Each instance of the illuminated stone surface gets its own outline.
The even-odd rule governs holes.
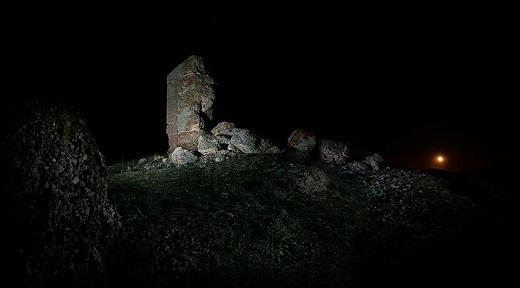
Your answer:
[[[198,138],[205,129],[209,121],[213,120],[213,102],[215,98],[212,86],[214,83],[213,79],[207,74],[201,57],[192,55],[167,75],[167,100],[166,131],[169,143],[168,153],[171,153],[175,148],[180,147],[192,151],[197,149]]]

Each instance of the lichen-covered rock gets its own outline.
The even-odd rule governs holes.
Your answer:
[[[93,136],[87,128],[84,116],[77,110],[69,105],[34,101],[15,108],[10,119],[9,129],[3,139],[3,168],[7,168],[8,180],[4,184],[8,195],[4,195],[11,203],[10,218],[13,224],[15,249],[20,252],[16,256],[20,264],[19,271],[27,285],[34,287],[48,287],[65,284],[71,287],[82,287],[101,283],[111,251],[122,232],[120,218],[107,197],[107,172],[104,161],[104,157],[100,152]]]

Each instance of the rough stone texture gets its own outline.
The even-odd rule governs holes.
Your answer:
[[[6,168],[8,181],[2,184],[7,192],[4,199],[11,201],[9,217],[13,225],[14,251],[18,251],[15,263],[21,263],[16,269],[29,287],[68,287],[80,287],[97,283],[102,280],[112,249],[122,233],[120,218],[107,197],[107,172],[102,155],[81,114],[74,109],[65,105],[39,102],[32,102],[16,108],[10,119],[9,129],[2,142],[2,165]]]
[[[248,154],[253,154],[262,153],[258,146],[259,140],[259,136],[246,129],[241,129],[231,137],[229,145],[229,150],[243,153]]]
[[[367,157],[361,161],[353,161],[355,162],[346,163],[346,168],[356,172],[364,172],[370,170],[377,171],[381,168],[379,166],[384,160],[384,158],[380,155],[378,153],[374,153],[373,155]]]
[[[267,154],[282,153],[281,149],[270,140],[264,137],[259,133],[242,128],[237,128],[234,123],[224,121],[217,124],[211,131],[212,134],[208,133],[202,133],[199,137],[197,151],[207,157],[208,156],[216,152],[225,150],[233,152],[236,154],[248,154],[269,153]]]
[[[222,135],[223,136],[227,136],[231,137],[234,133],[234,128],[235,130],[236,126],[234,123],[230,122],[223,121],[223,122],[218,123],[211,131],[212,134],[218,136]]]
[[[234,128],[233,131],[235,132],[230,139],[228,147],[228,150],[249,154],[270,153],[268,154],[280,153],[281,151],[273,142],[263,137],[259,134],[251,131],[247,129]]]
[[[170,161],[175,164],[184,165],[197,162],[198,161],[198,157],[189,151],[181,147],[177,147],[169,156]]]
[[[197,151],[203,155],[213,154],[218,152],[221,148],[220,140],[219,140],[218,136],[215,136],[208,133],[204,133],[199,136],[198,142]]]
[[[192,55],[167,75],[167,93],[166,132],[168,136],[169,148],[167,153],[171,153],[176,147],[181,147],[187,150],[196,150],[199,136],[205,129],[208,121],[213,120],[213,102],[215,98],[212,86],[215,82],[207,73],[201,57]]]
[[[314,148],[316,144],[315,136],[311,133],[302,129],[295,129],[291,134],[288,139],[287,145],[288,147],[296,149],[302,152],[311,152]]]
[[[319,155],[320,159],[327,163],[336,164],[345,164],[348,159],[349,150],[346,142],[336,140],[322,139],[319,143]]]
[[[346,163],[346,167],[351,170],[354,171],[360,172],[364,171],[368,171],[370,169],[370,165],[363,161],[353,161],[355,162]]]
[[[376,171],[379,170],[379,164],[384,161],[384,158],[380,155],[376,153],[372,155],[365,158],[364,161],[366,163],[374,170]]]

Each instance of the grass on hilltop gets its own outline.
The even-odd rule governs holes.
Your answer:
[[[221,162],[203,161],[186,165],[168,165],[158,156],[120,162],[109,166],[108,190],[110,198],[121,218],[126,235],[122,242],[122,251],[109,271],[112,283],[129,287],[368,287],[391,284],[428,286],[442,284],[449,278],[466,284],[482,261],[488,261],[488,252],[480,252],[481,258],[471,255],[474,248],[490,249],[488,239],[485,212],[468,197],[456,192],[448,181],[422,172],[389,168],[365,173],[347,173],[344,169],[324,164],[310,157],[296,157],[289,153],[241,155]],[[307,171],[323,170],[328,176],[327,190],[303,194],[296,181]]]

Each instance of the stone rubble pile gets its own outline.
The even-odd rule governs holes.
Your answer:
[[[102,277],[110,250],[114,248],[116,241],[123,234],[119,215],[109,201],[107,194],[107,172],[102,155],[81,114],[67,105],[33,102],[14,110],[12,115],[9,129],[2,142],[2,164],[7,174],[7,181],[3,183],[5,189],[4,200],[9,199],[9,221],[14,227],[11,241],[17,246],[15,250],[20,252],[11,263],[22,263],[22,271],[30,287],[45,287],[49,284],[84,283],[91,281],[97,281]],[[4,240],[12,235],[6,234]]]

